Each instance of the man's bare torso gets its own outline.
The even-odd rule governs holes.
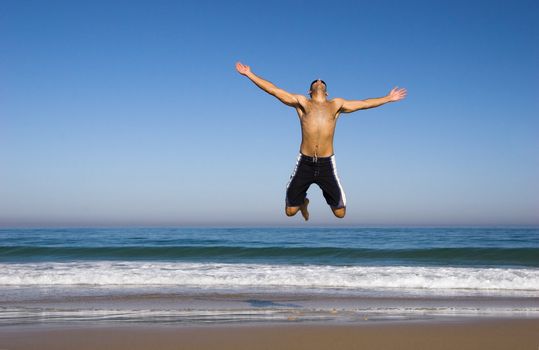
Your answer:
[[[333,142],[336,124],[339,114],[340,106],[338,102],[334,100],[316,101],[303,96],[300,100],[300,107],[296,108],[300,120],[302,133],[302,140],[300,149],[301,153],[308,156],[324,157],[328,157],[334,154]]]

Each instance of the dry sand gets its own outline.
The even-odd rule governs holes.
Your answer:
[[[42,326],[33,327],[25,326],[20,328],[6,327],[0,329],[0,349],[16,350],[21,349],[61,350],[110,349],[195,349],[199,350],[210,349],[235,350],[250,349],[328,349],[332,350],[345,349],[402,349],[453,349],[486,349],[490,350],[499,349],[509,350],[526,349],[535,350],[539,349],[539,319],[521,319],[473,320],[465,319],[442,322],[412,322],[352,325],[328,325],[295,323],[274,325],[184,326],[110,326],[74,327]]]

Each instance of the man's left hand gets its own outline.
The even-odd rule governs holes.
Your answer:
[[[407,94],[407,90],[404,88],[402,88],[394,87],[390,92],[388,95],[390,103],[391,102],[393,102],[398,101],[405,98]]]

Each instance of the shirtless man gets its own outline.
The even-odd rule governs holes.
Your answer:
[[[327,87],[324,81],[317,79],[311,83],[309,93],[311,99],[299,94],[293,94],[281,89],[251,72],[250,67],[237,61],[236,68],[239,73],[247,77],[261,89],[277,98],[283,103],[296,109],[301,124],[302,136],[300,151],[295,168],[287,186],[285,211],[287,216],[294,216],[299,210],[306,221],[309,217],[308,208],[309,201],[306,196],[307,190],[311,184],[316,183],[322,190],[327,203],[337,218],[344,218],[346,210],[346,198],[337,174],[333,146],[333,141],[336,123],[340,113],[350,113],[358,110],[371,108],[380,106],[386,103],[398,101],[406,97],[406,89],[394,87],[386,97],[361,100],[346,100],[341,98],[327,99]]]

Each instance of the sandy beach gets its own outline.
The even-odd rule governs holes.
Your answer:
[[[462,319],[445,322],[391,323],[378,324],[346,325],[278,324],[180,327],[174,326],[117,326],[63,327],[43,326],[7,327],[0,329],[0,348],[12,350],[21,349],[38,349],[49,350],[76,349],[80,350],[91,349],[219,349],[223,350],[260,349],[397,349],[471,349],[537,349],[539,345],[539,319]]]

